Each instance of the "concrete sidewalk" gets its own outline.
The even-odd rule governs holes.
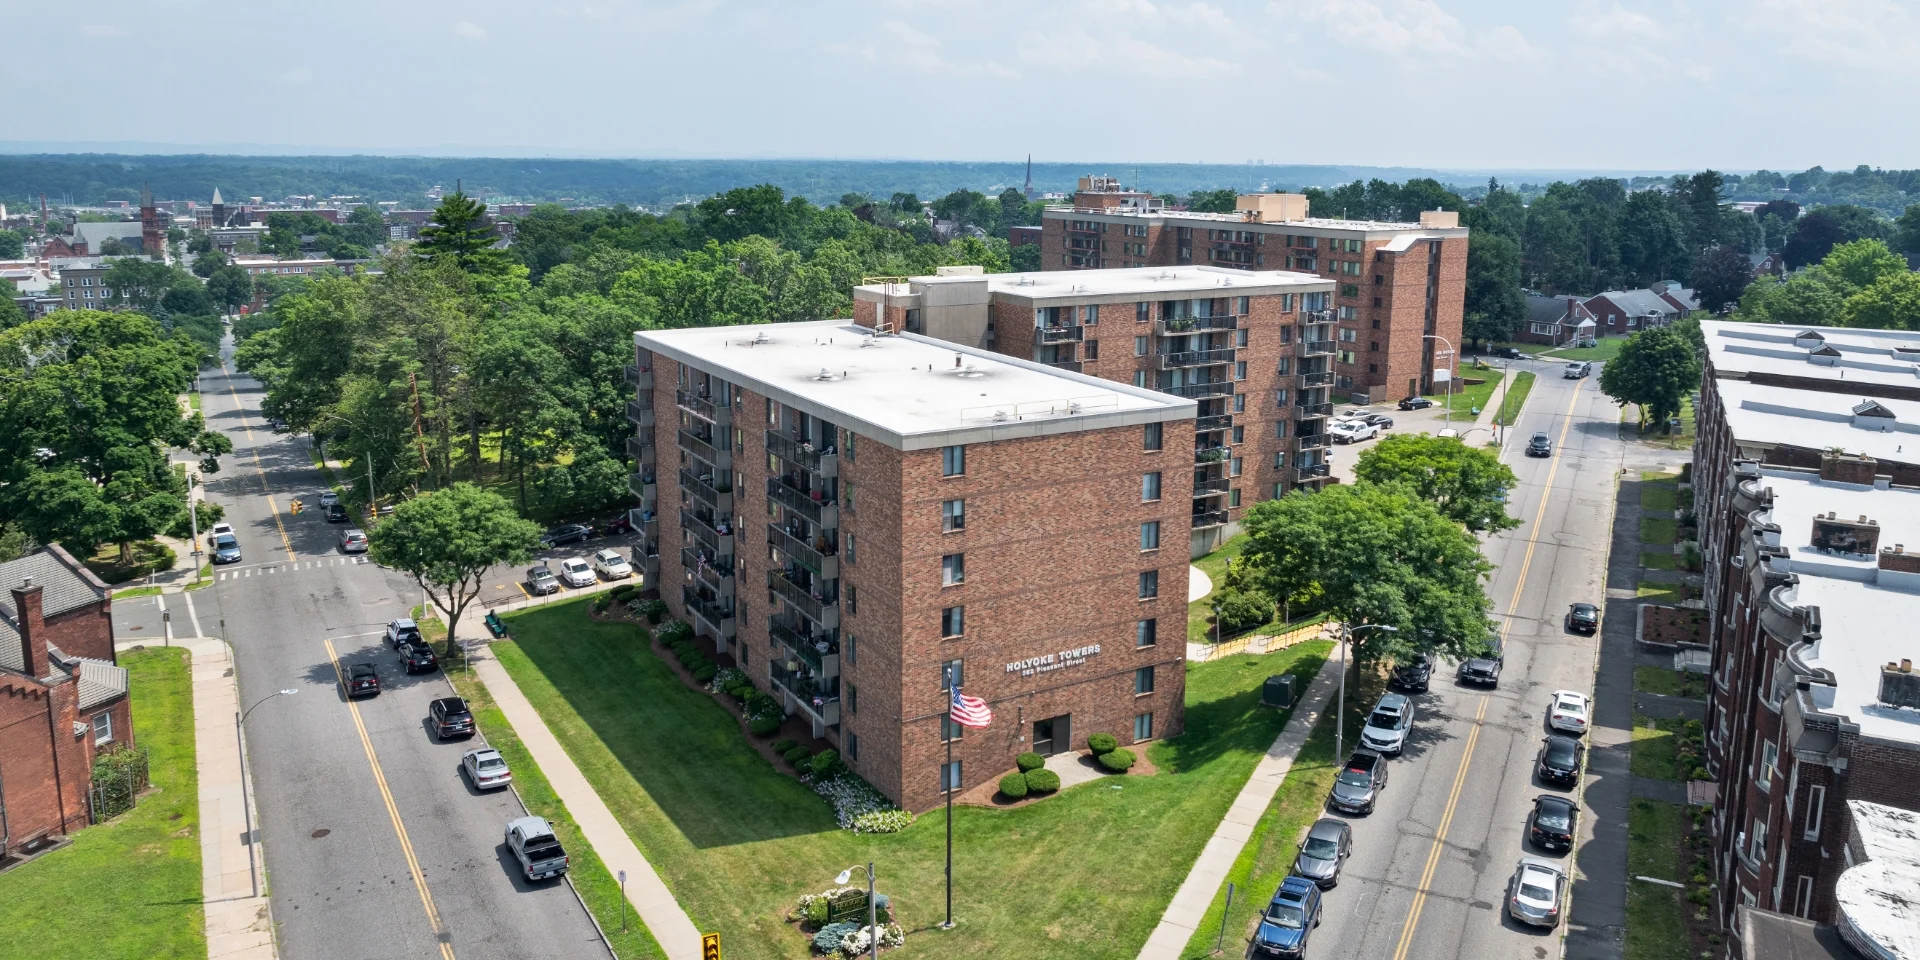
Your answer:
[[[1339,662],[1329,659],[1312,682],[1284,728],[1262,758],[1200,854],[1138,956],[1142,960],[1177,960],[1195,933],[1211,903],[1290,770],[1293,761],[1327,705],[1339,680]]]
[[[484,643],[473,645],[472,666],[609,872],[627,872],[626,897],[670,960],[698,960],[702,955],[701,934],[649,863],[509,675]],[[487,635],[475,617],[470,625],[480,631],[467,637]]]

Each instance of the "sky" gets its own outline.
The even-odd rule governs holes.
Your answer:
[[[542,156],[998,159],[1028,155],[1051,161],[1336,163],[1456,169],[1743,169],[1914,165],[1920,127],[1897,118],[1920,73],[1920,9],[1889,0],[1286,0],[1241,3],[1128,0],[681,0],[582,4],[486,0],[341,0],[304,4],[175,0],[92,0],[84,4],[17,4],[7,29],[61,55],[0,60],[0,77],[11,90],[58,90],[45,109],[11,113],[0,140],[266,145],[331,151]]]

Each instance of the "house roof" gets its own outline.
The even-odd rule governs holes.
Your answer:
[[[1697,294],[1693,289],[1674,285],[1661,292],[1663,296],[1677,302],[1684,309],[1690,311],[1697,310],[1700,306]]]
[[[1551,297],[1530,292],[1526,297],[1526,320],[1530,323],[1558,323],[1565,319],[1567,312],[1567,299],[1562,297]]]
[[[1631,316],[1645,316],[1649,314],[1658,314],[1664,316],[1678,313],[1679,309],[1649,289],[1638,289],[1621,291],[1605,291],[1588,300],[1589,304],[1594,299],[1603,298]]]
[[[70,667],[77,667],[79,682],[78,710],[86,711],[126,695],[128,691],[129,678],[127,669],[104,661],[85,658],[75,658],[67,662]]]
[[[20,585],[29,577],[42,588],[42,617],[51,618],[107,599],[108,589],[94,575],[59,547],[46,547],[15,560],[0,564],[0,668],[21,672],[25,665],[19,641],[18,615],[12,604],[11,588]]]
[[[142,239],[142,224],[137,221],[123,221],[119,222],[87,222],[73,224],[73,234],[76,241],[84,241],[88,243],[89,249],[97,252],[101,244],[108,238],[118,238],[124,241]]]

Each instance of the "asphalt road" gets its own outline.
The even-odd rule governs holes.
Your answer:
[[[406,676],[379,636],[386,621],[407,614],[419,593],[408,577],[338,554],[339,526],[325,523],[317,509],[291,516],[288,502],[297,495],[310,499],[323,483],[301,440],[269,433],[258,413],[259,385],[223,368],[202,375],[203,405],[208,424],[229,434],[236,447],[208,494],[223,505],[243,544],[245,563],[219,569],[227,575],[192,595],[196,614],[208,635],[223,632],[235,649],[243,702],[250,706],[284,688],[298,692],[263,702],[246,721],[259,823],[282,955],[290,960],[385,958],[587,958],[607,955],[589,918],[565,883],[530,886],[519,876],[501,840],[505,822],[525,812],[511,791],[476,794],[458,772],[458,759],[478,741],[437,743],[424,725],[429,701],[453,692],[439,673]],[[360,660],[378,665],[384,693],[349,704],[341,695],[335,665]]]
[[[1618,409],[1597,390],[1597,379],[1561,380],[1557,364],[1543,364],[1527,408],[1507,437],[1504,456],[1520,480],[1509,507],[1521,526],[1488,539],[1485,554],[1498,566],[1488,590],[1507,645],[1504,670],[1497,690],[1457,686],[1449,665],[1436,670],[1431,692],[1416,697],[1420,714],[1404,756],[1392,761],[1391,778],[1373,815],[1354,818],[1354,849],[1337,888],[1327,893],[1322,926],[1311,936],[1313,956],[1383,960],[1521,960],[1560,957],[1562,927],[1548,932],[1517,924],[1504,913],[1507,885],[1522,854],[1544,856],[1570,869],[1575,857],[1523,848],[1525,822],[1536,794],[1572,792],[1539,784],[1532,773],[1550,694],[1558,688],[1592,692],[1598,641],[1565,631],[1562,618],[1573,601],[1602,602],[1615,478],[1625,450],[1617,436]],[[1551,459],[1524,456],[1525,439],[1535,431],[1546,431],[1557,442]],[[1593,838],[1594,811],[1588,810],[1579,824],[1583,843]],[[1601,816],[1624,817],[1621,809]]]

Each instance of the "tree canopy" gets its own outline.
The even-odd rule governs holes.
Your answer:
[[[1471,448],[1458,438],[1413,434],[1398,434],[1386,437],[1362,453],[1354,465],[1355,479],[1378,485],[1398,484],[1475,533],[1510,529],[1520,522],[1506,514],[1505,496],[1518,483],[1513,471],[1489,450]]]
[[[1641,423],[1662,423],[1677,414],[1687,393],[1699,387],[1702,363],[1692,342],[1679,330],[1669,327],[1656,327],[1630,336],[1617,357],[1603,365],[1600,388],[1621,405],[1636,404],[1641,408]]]
[[[450,657],[458,644],[456,633],[462,614],[477,595],[489,570],[497,565],[526,563],[537,545],[540,527],[519,517],[505,498],[463,481],[400,503],[389,517],[371,529],[369,536],[370,557],[380,565],[406,572],[420,585],[448,624],[447,653]]]

